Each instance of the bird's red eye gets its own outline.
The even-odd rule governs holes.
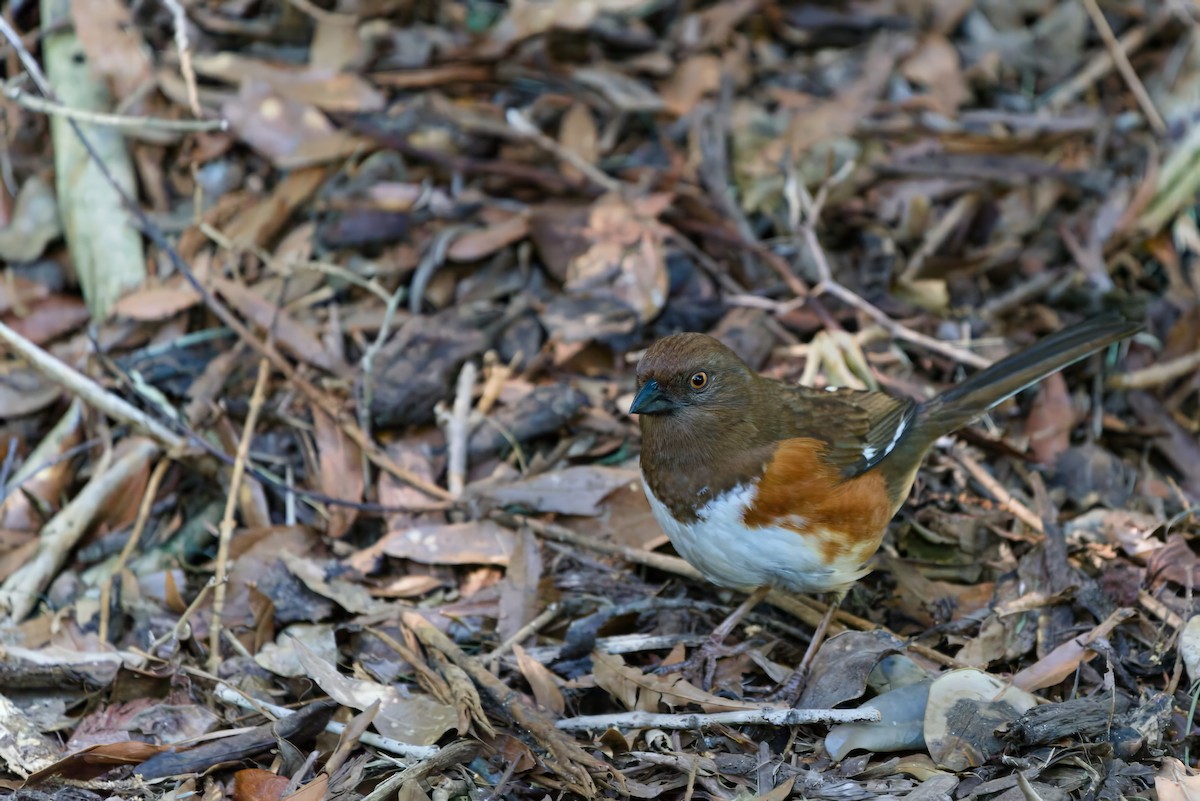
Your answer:
[[[690,381],[691,387],[696,390],[702,390],[707,386],[709,379],[707,373],[702,371],[696,373],[691,376]]]

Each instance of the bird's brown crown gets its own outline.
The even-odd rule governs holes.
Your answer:
[[[748,399],[743,393],[758,377],[732,350],[711,336],[695,333],[679,333],[657,340],[646,352],[637,367],[637,381],[640,389],[653,382],[656,386],[653,394],[658,402],[647,413],[656,414],[693,409],[719,409],[746,403]]]

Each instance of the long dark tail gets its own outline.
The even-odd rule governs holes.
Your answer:
[[[914,427],[917,438],[930,442],[963,426],[1003,401],[1048,376],[1111,344],[1136,333],[1142,326],[1113,312],[1102,314],[1048,336],[1026,349],[1001,360],[919,406]]]

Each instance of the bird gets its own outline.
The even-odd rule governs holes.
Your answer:
[[[1062,329],[972,375],[923,402],[878,391],[791,385],[758,374],[728,347],[710,335],[688,332],[669,335],[653,342],[638,361],[631,413],[639,416],[641,482],[653,516],[679,555],[714,585],[750,595],[712,634],[707,646],[711,674],[712,654],[738,623],[772,588],[796,594],[823,594],[831,601],[802,661],[786,685],[795,694],[827,626],[849,589],[868,573],[890,523],[908,497],[920,467],[937,440],[972,422],[999,404],[1050,375],[1138,331],[1142,326],[1117,312],[1104,312]]]

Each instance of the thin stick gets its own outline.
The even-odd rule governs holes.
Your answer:
[[[562,145],[542,132],[516,109],[510,108],[506,114],[507,123],[518,133],[573,167],[604,191],[619,194],[626,185],[603,172],[574,151]]]
[[[1041,535],[1045,533],[1042,521],[1035,513],[1016,499],[989,473],[961,447],[955,447],[954,452],[955,457],[976,481],[980,483],[985,489],[1003,508],[1027,526]]]
[[[153,440],[139,438],[126,443],[128,450],[119,458],[98,468],[82,490],[41,528],[36,552],[0,585],[0,614],[7,612],[14,622],[22,620],[33,610],[41,594],[64,563],[99,512],[115,494],[124,489],[133,476],[161,451]]]
[[[263,714],[268,717],[283,718],[293,715],[296,711],[249,697],[226,684],[218,684],[215,693],[218,698],[225,702],[243,709]],[[441,749],[437,746],[423,746],[408,744],[370,732],[365,732],[358,737],[362,743],[408,758],[431,759],[440,753]],[[345,731],[346,725],[332,720],[325,727],[326,732],[339,736]]]
[[[1166,133],[1166,125],[1133,67],[1126,52],[1118,41],[1097,3],[1096,0],[1081,0],[1085,8],[1112,58],[1118,70],[1154,131],[1160,136]]]
[[[102,602],[100,612],[99,639],[107,643],[111,609],[109,601],[114,578],[121,573],[140,540],[149,517],[159,487],[171,463],[170,459],[161,459],[155,467],[146,486],[135,523],[125,544],[115,564],[104,580],[102,588]]]
[[[612,726],[627,729],[654,728],[698,730],[719,725],[756,725],[791,726],[818,723],[875,722],[881,719],[881,713],[871,706],[858,709],[783,709],[767,708],[703,714],[664,714],[639,711],[606,715],[594,715],[565,718],[556,722],[557,728],[567,730],[606,730]]]
[[[4,323],[0,323],[0,340],[16,354],[22,357],[35,369],[51,381],[65,388],[70,394],[81,398],[84,402],[115,420],[129,425],[153,438],[169,450],[183,449],[185,440],[139,409],[118,396],[104,389],[100,385],[27,339]]]
[[[216,582],[209,640],[210,650],[208,666],[210,672],[216,674],[221,662],[220,640],[222,628],[221,623],[226,597],[230,545],[235,524],[235,516],[243,475],[259,413],[265,401],[267,380],[270,372],[268,359],[262,358],[259,362],[258,374],[251,398],[244,428],[242,432],[231,476],[224,513],[219,529],[219,544],[215,575]]]
[[[513,646],[523,641],[549,624],[558,614],[561,610],[561,604],[554,602],[549,605],[539,614],[483,658],[484,661],[489,663],[489,669],[495,672],[496,664],[501,657],[511,650]]]
[[[788,183],[792,186],[791,201],[798,203],[802,214],[799,229],[804,242],[812,257],[817,270],[819,281],[812,291],[813,297],[829,294],[865,313],[896,338],[903,339],[945,356],[957,362],[979,368],[987,367],[992,363],[976,354],[915,331],[892,319],[882,311],[834,279],[827,257],[815,231],[815,226],[820,214],[820,208],[803,182],[797,179]]]
[[[1060,110],[1076,98],[1114,67],[1114,59],[1111,49],[1098,53],[1087,65],[1068,81],[1054,88],[1043,97],[1043,105],[1052,110]],[[1127,54],[1137,51],[1144,45],[1168,16],[1164,14],[1156,22],[1149,25],[1139,25],[1129,29],[1118,41],[1118,47],[1121,52]]]
[[[468,457],[468,445],[469,423],[472,401],[472,395],[478,372],[473,361],[467,360],[462,366],[457,382],[455,399],[452,412],[446,424],[446,432],[448,453],[447,486],[451,495],[456,498],[461,497],[464,491]]]
[[[1168,361],[1151,365],[1145,368],[1124,374],[1114,374],[1109,376],[1106,382],[1107,387],[1121,389],[1144,389],[1172,381],[1200,367],[1200,350]]]
[[[224,119],[208,120],[204,119],[188,120],[175,120],[144,116],[134,116],[72,108],[28,93],[10,83],[4,86],[3,95],[21,107],[34,112],[71,119],[88,124],[128,130],[150,130],[174,133],[190,133],[228,130],[230,124]]]

